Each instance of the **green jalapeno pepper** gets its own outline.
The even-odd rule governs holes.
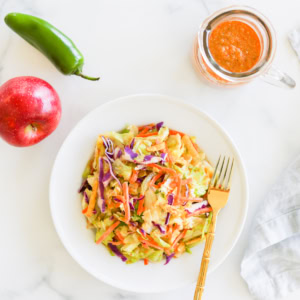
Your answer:
[[[29,43],[45,55],[56,67],[61,72],[66,75],[77,75],[89,80],[99,80],[99,78],[91,77],[81,74],[84,61],[83,56],[72,41],[59,30],[44,20],[33,16],[19,13],[9,13],[5,18],[6,24],[14,31]]]

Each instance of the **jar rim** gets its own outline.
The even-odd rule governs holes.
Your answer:
[[[202,55],[205,62],[208,66],[213,71],[219,76],[227,80],[247,80],[260,75],[264,71],[268,68],[273,60],[276,50],[276,36],[273,27],[267,18],[259,12],[252,7],[244,6],[235,6],[230,6],[217,11],[204,20],[201,25],[198,34],[198,38],[199,50]],[[223,68],[216,62],[211,53],[209,49],[208,43],[209,35],[212,30],[212,25],[217,22],[221,23],[221,20],[229,16],[233,16],[235,15],[245,15],[253,19],[261,25],[266,33],[268,41],[268,48],[266,52],[265,58],[248,71],[242,72],[232,72],[227,70]]]

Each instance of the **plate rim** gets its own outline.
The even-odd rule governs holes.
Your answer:
[[[155,294],[174,290],[186,286],[186,283],[179,286],[156,289],[157,290],[149,290],[145,291],[137,288],[137,289],[128,288],[121,284],[117,285],[104,275],[100,274],[100,275],[87,268],[74,254],[70,245],[64,242],[63,234],[57,222],[54,211],[52,196],[53,185],[54,179],[53,179],[55,170],[57,166],[57,162],[59,157],[66,145],[70,137],[73,133],[95,110],[121,102],[128,99],[146,97],[153,97],[164,98],[164,100],[186,108],[195,112],[203,117],[219,130],[228,140],[230,143],[237,156],[242,175],[242,181],[244,188],[245,199],[244,204],[244,209],[242,217],[242,221],[236,236],[231,246],[220,261],[212,268],[208,269],[209,274],[216,270],[226,259],[236,245],[239,239],[244,227],[248,213],[249,199],[249,187],[247,174],[245,165],[239,150],[235,143],[227,131],[227,130],[222,127],[221,124],[205,111],[190,103],[176,97],[157,93],[138,93],[119,97],[108,101],[97,106],[84,115],[73,127],[69,132],[60,147],[56,155],[51,171],[49,185],[49,201],[51,218],[59,238],[67,252],[80,267],[95,278],[111,286],[124,291],[143,294],[147,293]],[[197,278],[195,278],[192,284],[196,283]]]

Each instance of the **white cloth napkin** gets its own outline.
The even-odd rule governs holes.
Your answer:
[[[241,275],[247,283],[251,294],[255,299],[264,300],[271,300],[278,299],[284,296],[288,293],[300,288],[300,157],[298,157],[287,169],[272,188],[263,202],[255,218],[253,230],[251,234],[246,252],[241,265]]]
[[[292,30],[289,34],[288,37],[288,38],[292,46],[298,57],[299,59],[300,57],[300,28]]]

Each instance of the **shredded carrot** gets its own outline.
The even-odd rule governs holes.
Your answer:
[[[175,232],[179,227],[179,226],[176,222],[173,227],[173,232]]]
[[[158,135],[158,132],[149,132],[151,133],[139,134],[135,137],[147,137],[151,136]]]
[[[193,216],[206,213],[209,212],[213,211],[212,210],[212,208],[210,207],[205,207],[207,208],[203,208],[199,210],[197,210],[193,213],[189,215],[192,216]]]
[[[178,177],[178,176],[177,172],[173,169],[165,167],[155,164],[149,164],[150,167],[156,168],[165,172],[165,173],[169,173],[174,176],[177,177]]]
[[[139,199],[139,203],[137,211],[137,215],[141,215],[144,210],[144,198],[140,200]]]
[[[182,184],[185,185],[185,184],[189,184],[193,181],[192,180],[191,178],[187,178],[189,179],[182,180]]]
[[[170,241],[172,234],[172,226],[168,225],[167,228],[166,235],[167,239],[169,239]]]
[[[177,191],[175,199],[175,205],[179,203],[180,201],[181,184],[181,179],[178,175],[177,180]]]
[[[116,195],[115,197],[114,195],[114,198],[118,198],[117,199],[122,201],[123,203],[125,200],[124,196],[120,195]]]
[[[118,208],[122,205],[120,204],[122,203],[118,202],[114,204],[115,208]]]
[[[186,134],[183,133],[178,131],[172,130],[170,128],[169,133],[170,135],[174,135],[178,134],[182,137]]]
[[[177,255],[179,253],[178,249],[180,245],[181,247],[183,245],[184,247],[184,244],[185,243],[181,242],[179,243],[175,246],[174,251]]]
[[[213,172],[206,167],[204,169],[206,173],[207,173],[210,178],[212,178],[213,174]]]
[[[189,245],[202,241],[203,239],[202,235],[201,237],[198,237],[188,241],[184,244]]]
[[[124,244],[124,238],[121,234],[119,230],[118,232],[116,229],[115,234],[117,237],[121,242],[122,243]]]
[[[125,217],[124,222],[128,224],[129,224],[130,218],[130,211],[129,200],[128,183],[126,182],[124,182],[122,188],[123,186],[124,196],[124,201]]]
[[[167,181],[163,181],[159,183],[155,186],[158,188],[159,188]]]
[[[172,245],[173,250],[174,248],[179,241],[183,238],[184,238],[185,234],[186,236],[187,229],[186,229],[182,231],[177,237],[174,241]]]
[[[144,261],[144,265],[148,265],[148,259],[145,258]]]
[[[201,151],[198,145],[195,143],[190,139],[194,147],[198,153],[201,152]]]
[[[148,132],[151,128],[150,128],[146,126],[147,127],[143,127],[145,128],[138,134],[144,134]]]
[[[139,237],[140,242],[146,244],[151,247],[161,250],[164,250],[164,248],[160,246],[153,240],[146,240],[141,237]]]
[[[133,195],[134,196],[138,195],[138,190],[141,184],[138,182],[136,182],[129,185],[129,194]]]
[[[165,145],[167,145],[163,142],[159,144],[153,146],[147,147],[147,151],[151,152],[158,151],[165,149]]]
[[[96,204],[96,200],[98,187],[98,180],[94,180],[93,186],[92,188],[92,192],[89,202],[88,208],[85,214],[86,214],[87,217],[91,216]]]
[[[164,174],[163,172],[159,172],[158,174],[153,177],[149,184],[149,186],[153,186],[158,179]]]
[[[87,222],[86,227],[87,229],[91,228],[92,223],[88,221],[90,220],[86,219],[86,224]]]
[[[147,127],[151,127],[151,128],[155,126],[155,124],[154,123],[150,123],[150,124],[139,126],[138,129],[140,132],[143,128]]]
[[[199,198],[195,197],[196,198],[192,197],[184,197],[182,196],[180,197],[181,201],[186,201],[199,202],[203,202],[204,200],[203,198]]]
[[[85,214],[87,212],[88,208],[88,206],[82,210],[82,214]]]
[[[165,248],[164,252],[168,255],[172,254],[171,253],[170,249],[169,251],[168,248]]]
[[[113,204],[110,200],[108,203],[107,201],[107,208],[109,209],[113,209],[115,207],[114,202]]]
[[[120,245],[123,243],[120,241],[116,241],[118,242],[111,241],[110,243],[114,245]]]
[[[188,137],[190,136],[184,135],[182,139],[182,141],[188,151],[188,155],[189,154],[194,158],[198,157],[199,155],[198,151],[195,148],[190,138]]]
[[[167,144],[165,144],[165,149],[162,151],[165,152],[167,154],[166,161],[169,163],[173,163],[173,160],[171,154],[170,156],[170,152],[167,146]]]
[[[177,188],[177,182],[175,181],[172,181],[169,185],[173,190],[176,186]]]
[[[142,247],[146,249],[149,249],[149,246],[147,244],[143,243],[142,242]]]
[[[109,227],[96,242],[98,244],[102,242],[112,231],[113,233],[113,231],[120,223],[120,221],[117,221]]]
[[[130,185],[131,184],[135,183],[138,177],[138,171],[134,169],[133,168],[132,174],[129,180]]]

